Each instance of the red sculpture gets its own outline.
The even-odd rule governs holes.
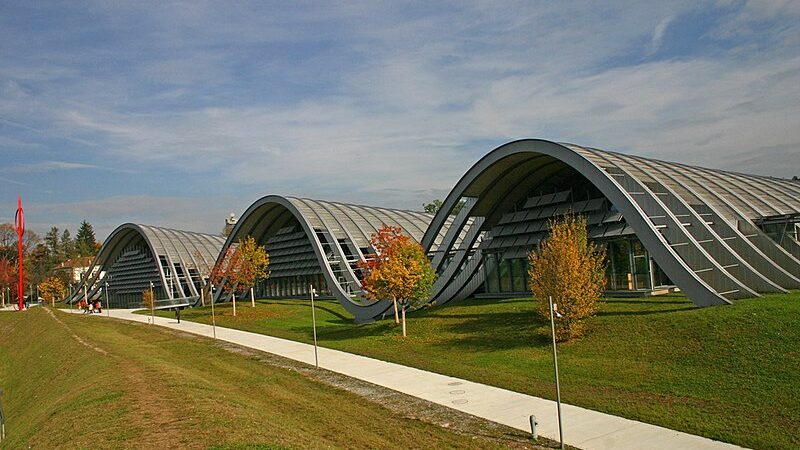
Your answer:
[[[21,197],[18,197],[18,208],[16,212],[15,221],[16,232],[18,236],[18,255],[19,269],[18,300],[19,310],[22,311],[24,307],[24,288],[23,284],[24,276],[23,253],[23,238],[25,230],[24,217],[24,211],[22,206]]]

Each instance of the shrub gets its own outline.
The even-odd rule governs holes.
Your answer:
[[[556,319],[555,324],[557,340],[564,341],[580,336],[584,330],[583,320],[596,312],[598,300],[602,294],[605,287],[605,251],[588,241],[587,226],[585,217],[568,214],[562,218],[551,220],[549,236],[539,245],[539,249],[529,253],[529,286],[534,296],[538,301],[538,309],[541,315],[549,320],[549,308],[548,297],[551,295],[561,317]]]
[[[154,297],[153,293],[154,292],[149,289],[147,289],[142,292],[142,302],[144,307],[148,309],[149,309],[154,306]]]

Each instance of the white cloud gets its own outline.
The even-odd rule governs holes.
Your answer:
[[[14,172],[33,173],[57,171],[70,170],[95,169],[100,169],[100,167],[95,165],[63,161],[43,161],[35,163],[17,165],[9,168],[9,171]]]
[[[659,50],[662,45],[664,38],[664,36],[668,28],[674,17],[668,16],[661,20],[656,26],[653,31],[650,43],[650,47],[648,50],[648,54],[653,54]]]
[[[124,33],[136,29],[138,37],[119,48],[99,44],[67,55],[41,54],[51,65],[44,67],[26,61],[0,68],[0,74],[14,83],[0,85],[0,110],[12,124],[33,134],[72,142],[89,155],[80,164],[163,171],[168,193],[170,173],[195,174],[198,184],[212,182],[259,194],[278,193],[414,208],[433,197],[443,197],[466,169],[494,146],[523,137],[554,139],[702,165],[785,176],[794,175],[793,158],[800,147],[796,118],[800,112],[800,64],[797,2],[729,4],[706,32],[712,40],[737,39],[730,50],[722,43],[716,51],[652,60],[669,37],[668,30],[697,8],[696,2],[608,3],[561,2],[494,4],[430,4],[419,10],[378,3],[330,5],[297,11],[292,6],[242,7],[194,2],[190,8],[148,3],[121,6],[101,2],[94,13]],[[172,198],[162,201],[173,209],[200,207],[197,217],[177,217],[169,208],[155,209],[170,220],[212,224],[211,213],[199,203]],[[103,210],[77,205],[118,225],[120,218],[141,214],[137,209],[117,209],[102,199]],[[51,155],[29,166],[61,170]],[[32,68],[31,87],[19,82],[23,68]],[[91,71],[95,61],[120,63]],[[773,27],[756,26],[773,20]]]

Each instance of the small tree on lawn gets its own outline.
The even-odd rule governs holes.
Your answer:
[[[538,309],[541,315],[549,319],[549,304],[548,297],[552,296],[554,303],[558,305],[558,312],[561,316],[556,322],[556,340],[565,341],[581,335],[584,327],[582,320],[596,313],[598,300],[602,294],[605,287],[605,251],[588,241],[586,218],[581,216],[570,215],[550,221],[550,235],[540,245],[538,251],[534,250],[529,256],[529,286],[534,296],[538,301]]]
[[[410,307],[417,306],[429,298],[431,288],[435,280],[436,276],[424,251],[420,245],[402,233],[402,228],[394,226],[383,226],[372,236],[370,241],[376,253],[367,260],[359,263],[359,267],[364,271],[362,286],[368,298],[377,300],[384,299],[391,299],[393,303],[396,323],[400,321],[398,317],[398,301],[402,308],[403,336],[406,336],[405,312]]]
[[[251,288],[251,306],[255,307],[253,288],[258,281],[269,277],[269,256],[264,246],[258,245],[252,236],[248,236],[243,240],[239,241],[238,251],[240,256],[239,260],[240,266],[238,270],[236,282],[245,289]]]
[[[213,284],[221,288],[229,290],[232,295],[234,316],[236,315],[235,302],[237,292],[246,290],[253,287],[258,280],[269,277],[269,256],[264,246],[258,245],[253,237],[249,236],[234,245],[230,246],[212,270],[210,278]],[[252,302],[254,307],[254,298]]]
[[[148,289],[142,291],[142,299],[143,307],[149,309],[153,308],[154,306],[154,294],[152,290]]]
[[[66,288],[62,280],[56,276],[51,276],[44,280],[39,286],[40,293],[44,300],[50,302],[54,306],[55,298],[62,299],[66,292]]]
[[[231,292],[233,305],[233,315],[236,315],[235,309],[236,283],[236,269],[239,265],[239,254],[237,250],[237,244],[233,244],[227,248],[222,257],[215,264],[211,271],[210,282],[223,292],[227,289]],[[211,301],[214,301],[212,297]]]

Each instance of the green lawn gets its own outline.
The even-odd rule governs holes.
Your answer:
[[[225,448],[248,449],[318,448],[493,448],[508,442],[466,434],[458,434],[419,420],[413,420],[351,393],[319,382],[307,373],[283,369],[260,361],[257,357],[238,354],[211,340],[128,322],[52,312],[49,308],[35,308],[23,313],[0,313],[0,386],[5,390],[2,399],[8,421],[3,448]],[[529,448],[525,443],[514,442],[514,448]]]
[[[680,295],[663,296],[644,299],[607,299],[597,316],[589,320],[589,335],[559,348],[562,397],[565,402],[754,448],[798,448],[800,441],[800,292],[784,295],[766,295],[762,298],[737,301],[733,306],[697,308]],[[356,325],[335,301],[318,302],[318,336],[321,345],[553,399],[552,357],[547,336],[547,323],[536,316],[532,299],[472,300],[421,311],[409,317],[409,338],[403,339],[392,320]],[[312,340],[309,301],[292,300],[262,301],[253,310],[248,302],[238,302],[238,317],[232,318],[230,304],[217,306],[217,324],[304,342]],[[208,323],[212,320],[210,307],[185,310],[182,318]]]

